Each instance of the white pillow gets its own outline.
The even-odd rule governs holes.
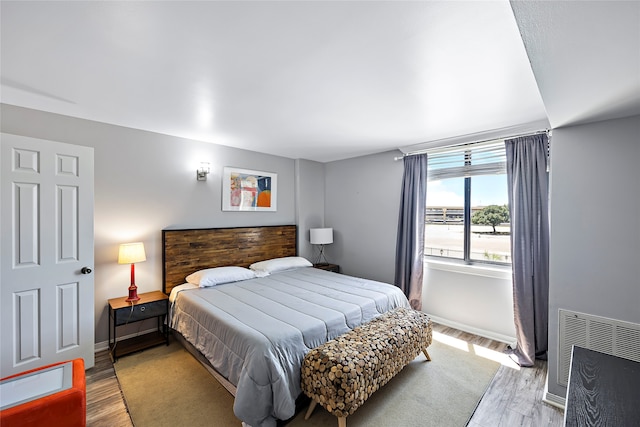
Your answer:
[[[200,270],[191,274],[185,278],[188,283],[197,285],[202,288],[215,286],[221,284],[256,278],[256,273],[246,268],[234,266],[227,266],[225,267],[220,267]]]
[[[311,267],[313,264],[303,257],[283,257],[257,262],[248,267],[255,272],[259,276],[267,275],[275,272],[302,267]]]

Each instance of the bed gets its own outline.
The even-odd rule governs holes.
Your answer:
[[[394,308],[410,306],[404,294],[395,286],[313,268],[307,260],[296,256],[296,225],[279,226],[178,230],[163,230],[163,265],[164,291],[170,295],[171,305],[169,323],[174,333],[217,378],[229,383],[227,387],[234,395],[234,412],[239,419],[252,427],[275,426],[278,420],[285,420],[295,415],[297,397],[301,394],[300,369],[303,358],[310,350]],[[233,271],[234,280],[212,286],[200,287],[212,273],[228,272]],[[184,283],[188,275],[193,283]],[[254,270],[245,270],[253,264]]]

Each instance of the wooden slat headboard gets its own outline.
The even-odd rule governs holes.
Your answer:
[[[168,295],[174,286],[184,283],[186,276],[200,269],[224,266],[239,266],[246,267],[255,262],[278,257],[293,256],[297,254],[296,225],[285,225],[283,226],[272,226],[225,228],[191,229],[167,229],[162,231],[163,251],[163,291]]]

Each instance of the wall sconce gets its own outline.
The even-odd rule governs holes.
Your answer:
[[[209,162],[202,162],[201,161],[200,166],[197,170],[197,180],[200,181],[205,181],[207,180],[207,176],[210,172]]]

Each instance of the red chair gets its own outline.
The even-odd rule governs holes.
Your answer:
[[[70,361],[56,363],[38,368],[2,379],[2,383],[13,379],[17,380],[28,375],[67,363],[72,363],[72,384],[68,388],[12,406],[0,411],[0,427],[37,427],[41,426],[54,427],[86,427],[86,382],[83,358]]]

